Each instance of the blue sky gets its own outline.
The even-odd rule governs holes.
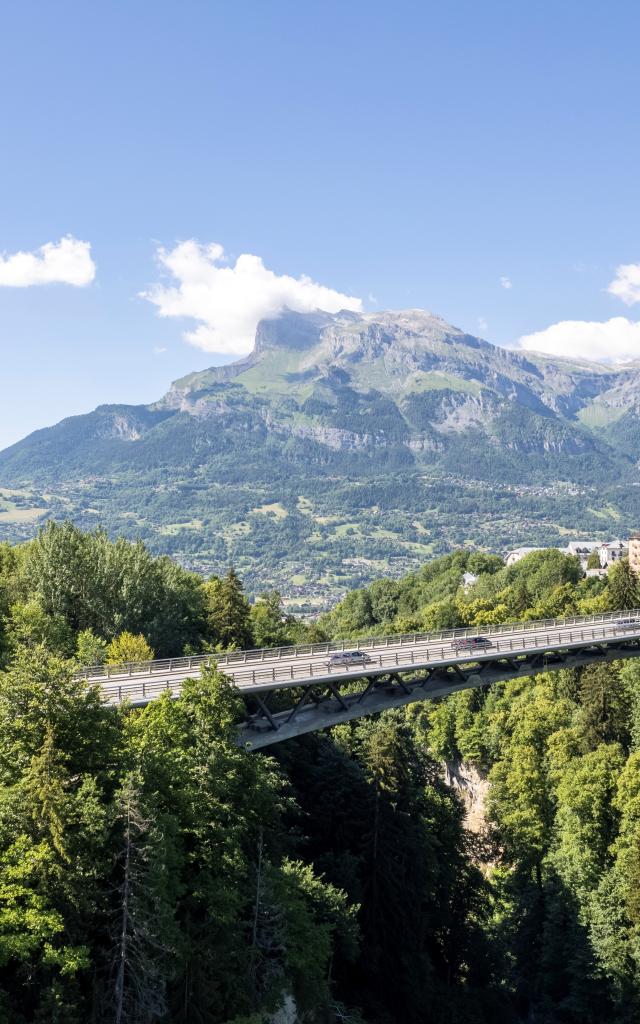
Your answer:
[[[576,349],[600,357],[607,346],[619,357],[640,356],[640,244],[639,5],[631,2],[422,2],[239,0],[81,0],[19,0],[0,9],[0,254],[0,448],[41,426],[105,402],[146,402],[161,396],[171,379],[229,357],[243,331],[236,306],[251,310],[266,277],[256,260],[236,274],[237,256],[252,253],[276,276],[266,283],[281,296],[299,287],[277,279],[305,275],[319,284],[360,300],[364,309],[422,307],[502,345],[570,320],[589,324],[540,335],[540,345],[575,354]],[[75,253],[70,283],[59,283],[40,247],[68,236],[91,247]],[[30,264],[10,262],[16,253],[33,253]],[[217,309],[228,300],[228,284],[235,295],[235,309]],[[207,351],[183,340],[190,333]]]

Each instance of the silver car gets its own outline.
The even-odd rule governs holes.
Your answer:
[[[358,650],[352,651],[335,652],[327,659],[326,663],[328,668],[341,667],[352,667],[371,663],[373,659],[366,653]]]

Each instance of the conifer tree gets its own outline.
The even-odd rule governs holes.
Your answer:
[[[235,570],[231,567],[224,578],[213,577],[204,587],[205,593],[209,634],[214,645],[218,645],[221,649],[249,647],[252,643],[251,624],[251,608],[244,594],[242,584]]]

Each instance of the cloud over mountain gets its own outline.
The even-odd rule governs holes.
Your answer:
[[[0,286],[11,287],[26,287],[54,283],[61,283],[79,287],[90,284],[95,277],[96,267],[91,255],[89,242],[77,240],[68,234],[57,243],[48,242],[34,251],[21,251],[6,255],[0,255]]]
[[[518,343],[519,348],[547,353],[558,358],[562,357],[584,359],[610,363],[621,363],[640,358],[640,322],[635,322],[623,317],[614,317],[605,322],[572,320],[561,321],[543,330],[521,337]]]
[[[257,323],[262,319],[275,317],[286,308],[302,313],[320,309],[333,314],[342,309],[362,311],[362,301],[357,297],[346,295],[315,282],[305,275],[297,278],[287,275],[279,275],[266,268],[261,257],[249,254],[239,255],[233,265],[227,262],[223,247],[216,243],[204,245],[190,239],[170,250],[159,248],[157,255],[161,267],[171,275],[176,284],[157,284],[140,295],[156,306],[160,316],[189,318],[197,321],[197,327],[184,333],[185,341],[208,352],[242,355],[252,350]]]

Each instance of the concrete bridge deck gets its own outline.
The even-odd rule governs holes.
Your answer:
[[[203,665],[217,664],[244,698],[247,714],[240,728],[239,741],[250,748],[261,748],[288,738],[419,699],[432,699],[462,689],[554,669],[640,655],[640,608],[588,616],[384,637],[284,648],[238,651],[117,666],[95,666],[84,669],[80,675],[100,685],[108,702],[143,706],[167,690],[177,696],[185,679],[197,675]],[[349,666],[330,663],[331,655],[357,650],[366,654],[368,660]],[[476,636],[484,637],[489,645],[473,650],[464,650],[464,640]]]

